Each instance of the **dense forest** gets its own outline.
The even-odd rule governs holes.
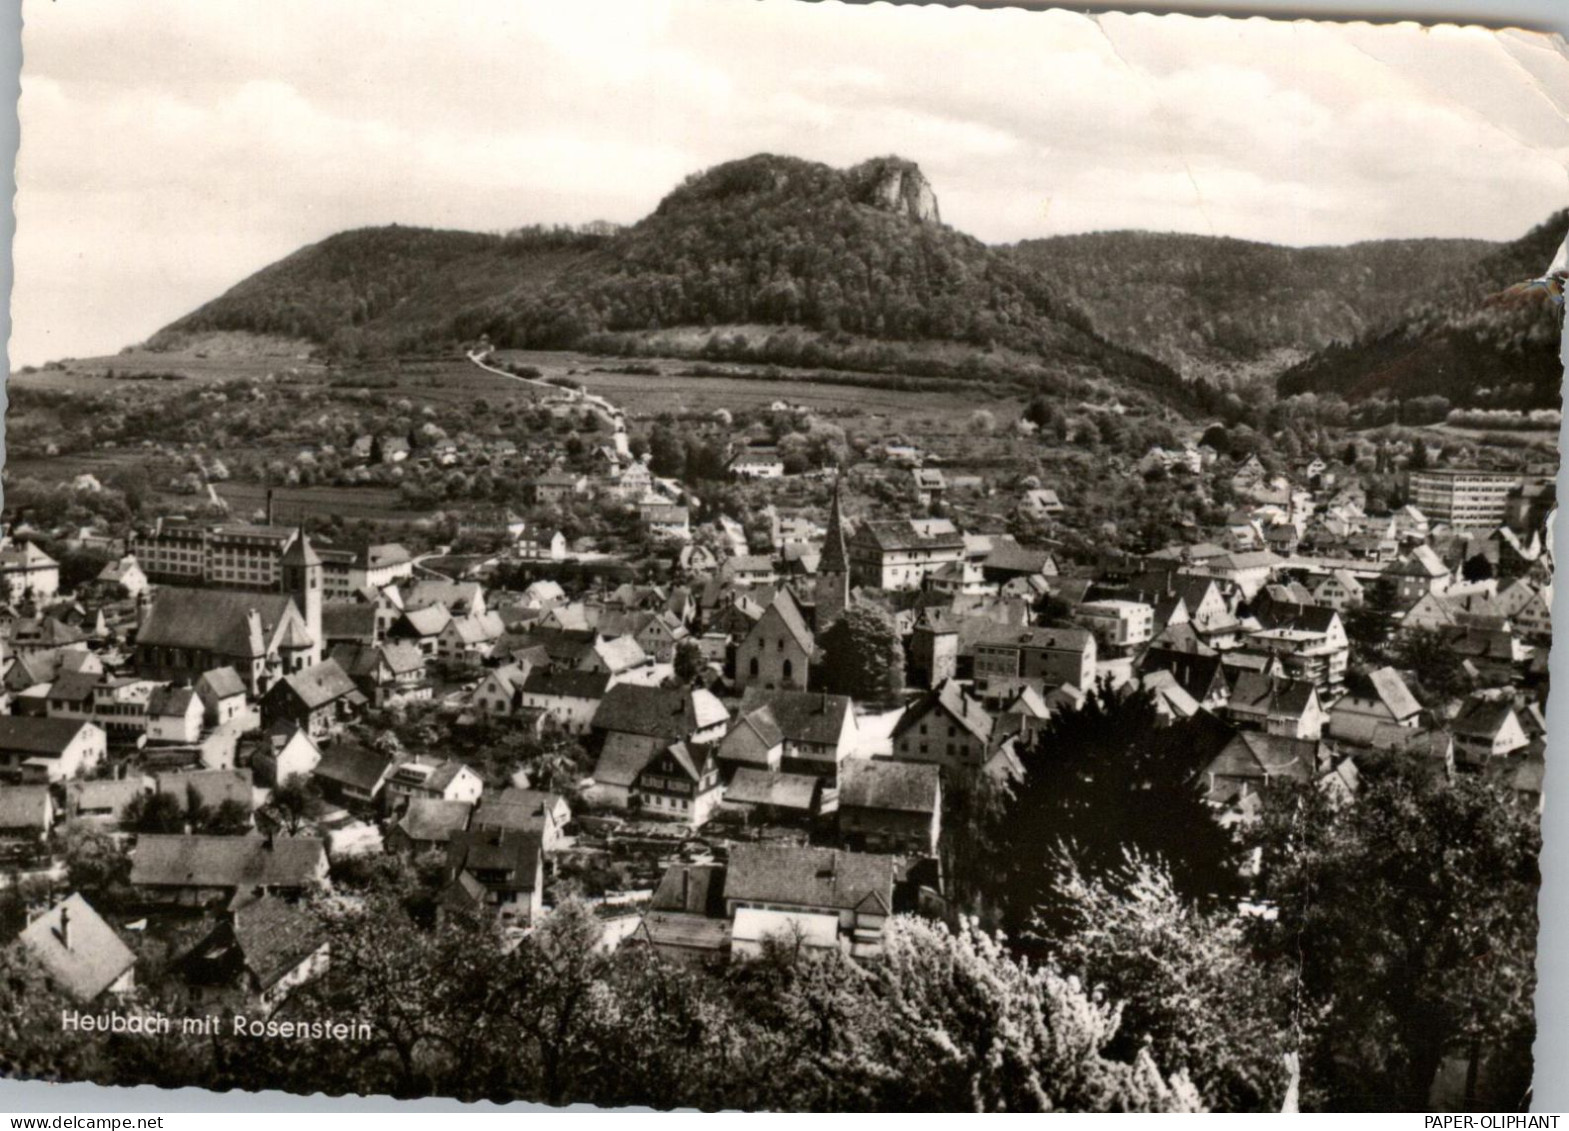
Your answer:
[[[1563,370],[1558,359],[1563,311],[1540,292],[1515,297],[1503,293],[1511,285],[1539,276],[1550,263],[1569,226],[1569,210],[1563,210],[1515,241],[1431,282],[1403,314],[1346,344],[1332,346],[1280,375],[1280,394],[1336,392],[1352,400],[1377,396],[1392,400],[1442,394],[1458,406],[1513,409],[1558,408]]]
[[[176,344],[188,333],[234,330],[302,337],[347,357],[447,346],[485,336],[502,347],[561,348],[580,345],[595,334],[746,325],[798,327],[825,337],[842,353],[859,340],[953,343],[985,351],[1003,347],[1071,376],[1105,376],[1180,394],[1181,382],[1167,366],[1103,340],[1033,267],[937,222],[936,202],[918,169],[895,158],[880,158],[845,171],[791,158],[760,155],[694,175],[667,196],[649,218],[612,234],[530,229],[507,237],[387,227],[344,233],[302,250],[253,276],[156,335],[152,344]]]
[[[1024,241],[1013,252],[1055,284],[1061,293],[1089,313],[1097,329],[1109,339],[1132,345],[1193,377],[1263,360],[1282,352],[1299,355],[1351,339],[1404,313],[1434,279],[1469,264],[1495,246],[1484,241],[1428,239],[1370,241],[1346,246],[1295,248],[1243,240],[1189,234],[1115,231]]]

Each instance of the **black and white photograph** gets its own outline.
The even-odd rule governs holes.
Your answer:
[[[0,556],[0,1075],[12,1080],[202,1089],[242,1112],[263,1093],[743,1112],[1531,1112],[1538,1075],[1538,940],[1569,200],[1569,51],[1559,35],[1521,28],[797,0],[26,0],[23,20]]]

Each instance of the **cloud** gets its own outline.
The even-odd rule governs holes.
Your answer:
[[[893,151],[919,161],[935,184],[946,221],[991,242],[1101,228],[1178,229],[1305,244],[1421,234],[1512,238],[1564,203],[1569,142],[1569,64],[1543,37],[1465,29],[1111,15],[1094,20],[1067,12],[725,0],[476,0],[457,6],[381,0],[276,0],[262,9],[232,0],[75,0],[30,10],[25,30],[12,364],[108,350],[138,339],[268,262],[341,228],[391,222],[497,230],[531,222],[636,221],[690,171],[766,149],[841,165]]]

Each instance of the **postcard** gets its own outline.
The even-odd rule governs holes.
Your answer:
[[[25,7],[0,579],[0,1067],[12,1079],[290,1093],[741,1111],[1530,1111],[1566,251],[1569,63],[1561,38],[1515,29],[773,0],[267,3],[78,0]]]

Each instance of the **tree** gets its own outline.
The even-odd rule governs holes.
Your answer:
[[[1480,776],[1449,777],[1430,761],[1388,755],[1361,759],[1361,784],[1355,805],[1335,805],[1311,787],[1287,789],[1268,808],[1255,836],[1260,855],[1259,895],[1277,909],[1277,917],[1254,923],[1257,947],[1296,968],[1302,999],[1327,1010],[1321,1035],[1304,1062],[1304,1076],[1319,1080],[1333,1109],[1423,1110],[1440,1064],[1448,1056],[1475,1065],[1465,1106],[1477,1110],[1525,1110],[1531,1074],[1540,833],[1536,810],[1499,781]]]
[[[1429,459],[1429,454],[1425,443],[1419,439],[1412,442],[1412,449],[1406,465],[1407,471],[1420,471],[1425,470],[1430,466]]]
[[[1204,714],[1168,725],[1157,711],[1153,695],[1143,690],[1121,695],[1102,686],[1091,691],[1079,710],[1054,713],[1033,742],[1019,751],[1025,779],[1015,785],[1001,817],[992,893],[1009,934],[1036,948],[1058,923],[1058,876],[1068,863],[1097,880],[1118,875],[1129,848],[1164,863],[1184,897],[1209,900],[1236,887],[1237,848],[1229,833],[1219,825],[1200,790],[1200,775],[1230,734]]]
[[[265,821],[293,836],[301,831],[320,799],[320,790],[314,778],[308,775],[297,774],[291,776],[274,788],[266,806],[259,815]]]
[[[1185,1070],[1210,1108],[1223,1111],[1278,1111],[1289,1082],[1284,1056],[1298,1052],[1304,1038],[1299,1024],[1314,1018],[1294,1017],[1288,966],[1265,961],[1248,941],[1244,922],[1231,909],[1202,910],[1180,897],[1165,867],[1131,853],[1114,882],[1088,879],[1072,865],[1059,871],[1056,890],[1066,910],[1064,930],[1052,939],[1052,961],[1122,1004],[1121,1026],[1111,1050],[1129,1058],[1144,1046],[1164,1068]]]
[[[1420,700],[1431,707],[1438,708],[1464,696],[1470,688],[1471,681],[1463,661],[1440,632],[1428,629],[1411,629],[1402,632],[1394,648],[1394,661],[1400,669],[1411,672],[1419,686]]]
[[[822,635],[824,660],[819,669],[825,691],[869,702],[889,701],[903,690],[905,677],[903,646],[892,618],[877,606],[853,605]]]
[[[172,794],[156,792],[138,794],[127,806],[122,821],[125,827],[137,833],[166,834],[183,832],[186,825],[186,810],[180,799]]]
[[[66,825],[62,834],[63,851],[68,883],[72,890],[85,893],[109,892],[123,885],[129,877],[130,863],[129,856],[116,838],[103,829],[83,821],[72,821]]]
[[[690,640],[683,640],[677,644],[673,658],[673,668],[675,676],[681,683],[690,685],[695,682],[708,665],[699,644]]]
[[[1466,559],[1462,564],[1462,575],[1465,581],[1474,582],[1490,580],[1495,576],[1495,571],[1491,562],[1484,553],[1480,552]]]
[[[1345,629],[1350,642],[1357,647],[1365,657],[1376,660],[1384,656],[1395,627],[1395,613],[1399,610],[1398,591],[1394,583],[1386,578],[1378,578],[1366,587],[1362,604],[1345,610]]]

